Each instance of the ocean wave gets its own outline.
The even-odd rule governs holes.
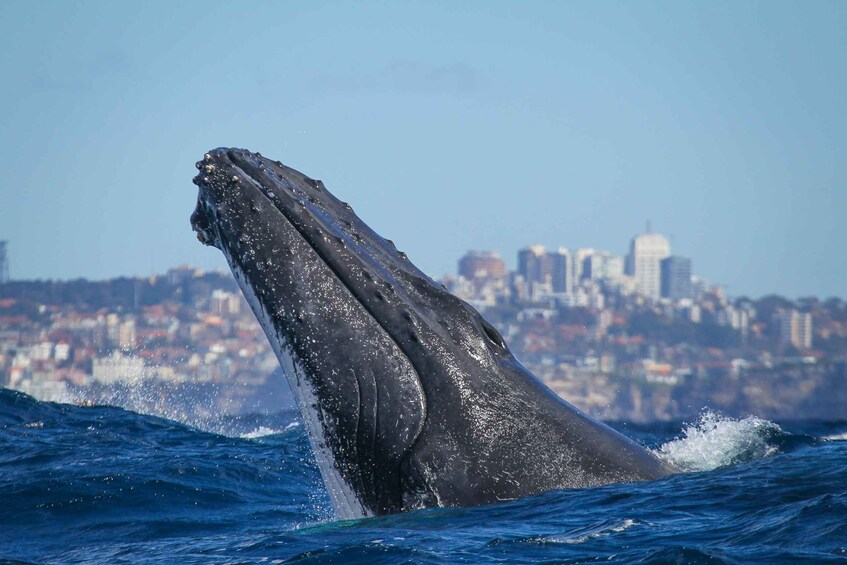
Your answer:
[[[595,539],[608,536],[626,531],[632,527],[640,524],[633,519],[624,519],[623,521],[611,523],[604,522],[574,531],[558,535],[541,537],[533,540],[540,543],[582,544]]]
[[[779,451],[777,439],[785,434],[778,424],[753,416],[742,419],[736,419],[722,416],[712,411],[704,411],[695,423],[686,426],[682,431],[682,436],[667,442],[654,451],[660,457],[683,471],[706,471],[730,465],[747,462],[771,456]]]
[[[779,450],[779,456],[731,469],[679,474],[662,480],[547,492],[517,500],[469,508],[435,508],[352,521],[334,521],[330,499],[323,485],[304,427],[292,413],[217,418],[215,426],[227,435],[113,407],[54,404],[0,388],[0,491],[3,497],[0,513],[0,562],[114,563],[123,562],[223,564],[228,563],[315,562],[370,563],[543,562],[580,563],[607,561],[634,563],[675,562],[830,562],[847,557],[847,443],[817,438],[843,435],[847,422],[817,422],[785,424],[790,433],[767,421],[753,418],[734,420],[709,413],[693,424],[655,424],[638,428],[645,444],[657,445],[691,467],[741,461]]]

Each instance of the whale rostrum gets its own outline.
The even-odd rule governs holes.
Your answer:
[[[672,469],[646,449],[560,399],[517,361],[499,333],[474,309],[417,269],[401,251],[366,225],[347,204],[334,197],[320,181],[245,149],[218,148],[207,153],[197,164],[198,202],[190,221],[201,242],[220,248],[276,353],[298,403],[321,473],[339,517],[353,518],[435,506],[466,506],[506,500],[553,489],[580,488],[615,482],[650,480],[672,473]]]

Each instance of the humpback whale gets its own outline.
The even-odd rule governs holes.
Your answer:
[[[297,401],[324,481],[340,518],[354,518],[436,506],[469,506],[511,499],[549,490],[656,479],[674,471],[646,449],[562,400],[516,360],[501,335],[474,309],[417,269],[404,254],[360,220],[349,205],[333,196],[322,183],[278,162],[242,149],[220,148],[209,151],[197,165],[198,201],[190,220],[200,242],[220,248],[275,351]]]

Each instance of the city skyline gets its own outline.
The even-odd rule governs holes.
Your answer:
[[[182,263],[225,270],[221,254],[198,245],[187,222],[196,200],[193,163],[212,147],[230,145],[251,147],[321,180],[382,235],[392,238],[424,272],[448,273],[464,249],[483,248],[510,251],[526,243],[596,247],[618,252],[648,217],[709,280],[720,281],[731,295],[843,296],[847,287],[847,254],[843,253],[847,174],[841,156],[847,137],[845,36],[847,7],[843,2],[744,4],[730,2],[622,5],[493,2],[471,7],[451,3],[257,4],[255,10],[238,11],[223,3],[51,4],[49,11],[26,1],[0,4],[0,67],[7,85],[0,95],[5,110],[0,147],[8,158],[0,175],[0,240],[8,240],[12,279],[133,276],[153,274]]]
[[[814,404],[823,418],[841,418],[845,404],[832,395],[844,378],[847,301],[802,299],[795,302],[778,296],[733,300],[719,292],[703,288],[682,300],[652,300],[635,292],[631,281],[621,280],[619,259],[610,278],[602,281],[602,254],[575,253],[591,271],[570,296],[551,287],[546,280],[537,296],[516,274],[506,273],[502,259],[490,252],[468,252],[459,264],[466,276],[442,282],[478,309],[525,365],[564,399],[614,419],[654,420],[687,417],[687,410],[707,404],[736,413],[755,405],[790,419]],[[162,406],[155,401],[163,394],[180,398],[178,405],[165,407],[165,416],[198,417],[185,403],[204,408],[213,397],[229,414],[252,409],[269,396],[287,395],[282,380],[274,377],[278,364],[263,332],[230,272],[213,273],[182,267],[152,278],[54,282],[16,281],[0,286],[0,387],[9,387],[44,400],[91,403],[129,402],[128,408],[161,414]],[[522,270],[534,270],[530,256],[542,261],[532,276],[563,275],[544,261],[545,252],[529,248]],[[123,396],[126,386],[154,393]],[[554,262],[571,254],[558,248],[550,255]],[[686,265],[675,265],[667,273],[687,273]],[[737,389],[738,394],[725,395],[727,389]],[[668,403],[668,392],[677,402]]]
[[[481,307],[513,299],[553,303],[566,306],[586,306],[603,309],[607,293],[626,295],[638,294],[654,303],[662,299],[691,301],[695,297],[717,292],[725,295],[720,285],[696,276],[692,270],[692,259],[672,253],[670,243],[664,235],[652,231],[649,221],[645,232],[634,235],[631,240],[629,253],[624,256],[593,248],[567,248],[561,246],[550,250],[538,244],[526,246],[518,250],[516,270],[507,269],[503,257],[496,250],[469,250],[458,260],[457,279],[447,276],[443,279],[449,288],[453,286],[460,297],[470,300]]]
[[[560,245],[548,247],[541,244],[525,244],[514,249],[512,260],[498,249],[486,249],[474,248],[465,250],[463,254],[453,260],[453,269],[440,273],[427,272],[435,280],[441,280],[445,277],[461,276],[463,262],[474,256],[502,261],[504,270],[493,276],[506,279],[508,275],[521,273],[521,253],[527,251],[542,253],[550,251],[554,254],[579,254],[578,266],[560,267],[568,270],[568,279],[576,275],[576,280],[568,283],[567,288],[551,289],[555,292],[571,294],[583,277],[586,267],[583,263],[586,259],[600,260],[599,268],[605,269],[606,260],[620,260],[620,265],[614,262],[613,271],[628,276],[640,288],[638,277],[629,271],[629,263],[634,242],[640,237],[657,235],[662,239],[667,240],[664,235],[652,230],[650,222],[648,222],[646,231],[632,235],[629,253],[618,253],[596,247],[567,247]],[[757,295],[731,293],[723,282],[693,271],[691,266],[694,258],[682,256],[669,246],[667,258],[662,259],[660,272],[655,273],[660,290],[659,294],[644,293],[645,297],[653,299],[662,298],[678,299],[678,282],[666,281],[665,263],[670,262],[669,269],[686,273],[689,279],[686,284],[690,287],[696,281],[705,288],[719,289],[730,297],[756,299],[771,295],[783,296],[793,299],[812,297],[821,299],[832,298],[847,300],[847,295],[801,295],[793,296],[774,290]],[[119,278],[136,278],[141,279],[164,276],[166,273],[185,268],[205,270],[227,274],[229,270],[225,262],[218,266],[209,267],[190,263],[182,263],[168,267],[162,271],[140,274],[120,274],[103,278],[77,277],[72,278],[92,281],[109,280]],[[38,279],[7,279],[16,282],[43,280],[67,281],[71,278],[54,277]],[[593,275],[589,273],[587,278],[592,280],[609,278],[608,274]],[[665,290],[665,286],[673,286],[674,290],[669,289]],[[618,278],[616,274],[610,278]],[[0,243],[8,244],[7,240]],[[8,264],[2,266],[8,268]]]

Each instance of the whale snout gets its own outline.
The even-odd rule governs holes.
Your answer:
[[[219,239],[216,234],[213,224],[208,215],[205,209],[206,205],[202,200],[198,199],[198,202],[190,218],[191,225],[199,241],[205,245],[221,248]]]
[[[199,188],[196,207],[190,217],[191,226],[199,241],[205,245],[221,248],[220,242],[215,227],[215,221],[209,200],[213,177],[217,168],[213,163],[211,153],[206,153],[203,159],[194,163],[199,172],[191,181]]]
[[[219,148],[210,151],[204,155],[203,159],[195,163],[195,168],[199,171],[192,181],[198,188],[197,204],[190,218],[191,225],[201,243],[222,249],[221,238],[218,230],[221,222],[220,214],[221,206],[229,200],[237,197],[238,187],[242,174],[234,167],[230,158],[231,149]]]

